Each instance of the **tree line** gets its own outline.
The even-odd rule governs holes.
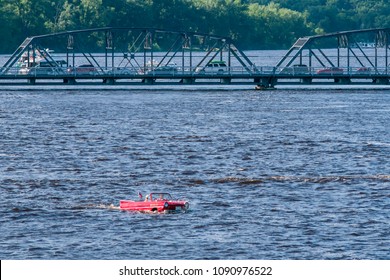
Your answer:
[[[244,49],[286,49],[298,38],[304,36],[346,30],[366,28],[385,27],[389,26],[390,20],[390,5],[387,0],[255,0],[0,0],[0,33],[2,40],[0,47],[0,53],[9,53],[16,49],[26,37],[31,36],[62,31],[109,26],[114,27],[149,27],[207,33],[231,37],[238,42],[239,46]]]

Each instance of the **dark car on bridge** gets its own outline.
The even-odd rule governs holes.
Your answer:
[[[309,68],[307,65],[303,64],[297,64],[292,66],[286,67],[285,67],[278,73],[280,74],[297,75],[305,74],[309,74]]]
[[[166,76],[175,75],[178,71],[178,67],[175,65],[177,64],[169,64],[167,65],[159,66],[155,68],[152,70],[147,71],[147,74],[156,75],[162,75]]]
[[[78,75],[93,75],[97,74],[98,71],[97,70],[92,64],[83,64],[76,67],[69,67],[67,70],[68,73],[70,73]]]

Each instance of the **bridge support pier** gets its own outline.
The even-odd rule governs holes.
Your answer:
[[[65,84],[69,84],[72,85],[76,84],[76,82],[75,78],[66,78],[64,79],[63,80],[64,85]]]
[[[111,78],[106,78],[108,79],[103,79],[103,83],[110,85],[114,85],[115,83],[115,79]]]
[[[222,84],[230,84],[231,82],[231,78],[222,78],[221,81]]]
[[[195,81],[195,79],[193,78],[184,78],[182,81],[183,84],[193,84]]]
[[[350,84],[351,82],[350,78],[335,78],[334,81],[335,83],[344,84]]]
[[[147,85],[151,84],[149,85],[154,84],[154,79],[152,78],[145,78],[142,82],[145,84],[149,84]]]
[[[301,84],[311,84],[312,82],[312,78],[303,78],[300,80]]]
[[[271,77],[263,77],[261,78],[255,78],[254,81],[257,85],[256,87],[261,88],[272,88],[276,85],[277,81],[277,78]]]
[[[390,81],[386,78],[374,78],[373,81],[373,83],[383,85],[387,85],[389,82]]]

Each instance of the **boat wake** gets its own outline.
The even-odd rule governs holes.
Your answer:
[[[120,210],[120,207],[118,206],[116,206],[112,204],[108,205],[103,204],[100,204],[96,205],[96,208],[101,209],[116,210]]]
[[[77,210],[94,209],[99,209],[116,210],[120,210],[119,206],[116,206],[112,204],[89,204],[85,205],[79,205],[71,207],[71,210]]]

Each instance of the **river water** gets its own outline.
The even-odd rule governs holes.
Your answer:
[[[0,228],[0,259],[390,259],[390,96],[387,90],[279,90],[275,91],[231,90],[181,90],[177,86],[176,90],[125,90],[109,91],[25,90],[0,92]],[[145,194],[152,191],[162,191],[190,201],[190,212],[170,214],[144,214],[118,210],[119,199],[138,199],[138,192]]]

